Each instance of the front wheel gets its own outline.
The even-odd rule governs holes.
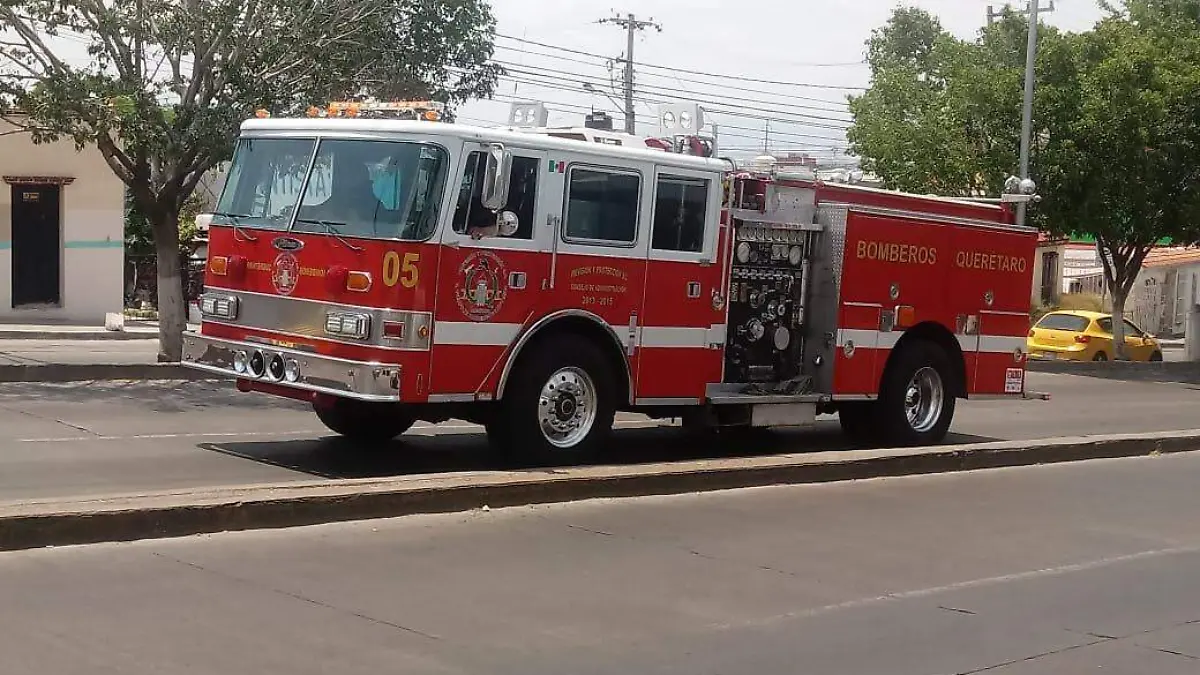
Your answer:
[[[501,412],[488,426],[488,437],[505,455],[534,463],[576,463],[593,458],[604,446],[611,434],[615,415],[616,387],[611,368],[601,351],[591,342],[553,338],[523,355],[514,372],[512,381],[501,402]]]
[[[391,440],[409,430],[415,423],[416,419],[397,404],[368,402],[335,397],[321,398],[313,403],[314,411],[323,424],[332,431],[353,441],[375,443]]]
[[[956,401],[951,384],[953,371],[944,350],[931,342],[917,341],[904,346],[889,366],[885,375],[876,409],[877,428],[883,442],[900,447],[934,445],[943,441],[952,422]]]
[[[1161,362],[1165,359],[1161,351],[1154,351],[1151,355],[1149,359],[1150,362]]]

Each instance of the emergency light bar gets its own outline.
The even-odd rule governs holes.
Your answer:
[[[446,107],[444,103],[433,101],[403,101],[381,102],[335,101],[324,107],[312,106],[307,109],[305,116],[315,118],[349,118],[396,119],[438,121],[443,119]],[[271,117],[270,112],[261,108],[254,114],[259,118]]]
[[[440,102],[426,101],[365,102],[344,101],[346,102],[332,102],[325,108],[310,107],[308,113],[309,117],[343,117],[421,119],[428,121],[439,121],[443,115],[446,106]]]

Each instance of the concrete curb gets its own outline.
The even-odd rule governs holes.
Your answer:
[[[107,331],[101,330],[84,332],[80,331],[67,331],[39,330],[33,331],[0,329],[0,340],[38,340],[71,341],[150,340],[158,341],[158,332],[134,331]]]
[[[58,383],[101,380],[185,380],[212,379],[213,376],[172,363],[155,364],[32,364],[0,365],[0,383],[35,382]]]
[[[1200,450],[1200,429],[1164,433],[1081,437],[894,450],[832,452],[630,466],[424,476],[279,485],[261,485],[202,491],[117,496],[102,498],[0,504],[0,550],[170,537],[225,531],[278,528],[429,513],[461,512],[484,507],[504,507],[606,498],[676,494],[773,485],[815,483],[1044,464]]]
[[[1166,382],[1200,382],[1200,362],[1141,362],[1119,361],[1092,362],[1056,361],[1030,360],[1027,365],[1028,371],[1061,374],[1069,374],[1111,379]]]

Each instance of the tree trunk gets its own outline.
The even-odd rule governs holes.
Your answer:
[[[1119,285],[1113,289],[1112,338],[1114,351],[1113,360],[1128,360],[1125,342],[1124,313],[1128,292]]]
[[[186,311],[184,299],[179,238],[178,215],[174,213],[166,213],[155,219],[153,225],[157,261],[159,334],[160,344],[158,358],[159,362],[180,362],[182,355],[182,333],[186,326]]]

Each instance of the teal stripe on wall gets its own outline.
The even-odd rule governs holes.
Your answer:
[[[125,242],[121,241],[93,240],[83,240],[79,241],[69,241],[64,244],[64,248],[71,249],[108,249],[123,248]],[[0,241],[0,250],[7,250],[12,248],[12,241]]]
[[[122,240],[113,241],[105,240],[80,240],[78,241],[68,241],[64,243],[64,248],[71,249],[96,249],[123,248],[124,244]]]

